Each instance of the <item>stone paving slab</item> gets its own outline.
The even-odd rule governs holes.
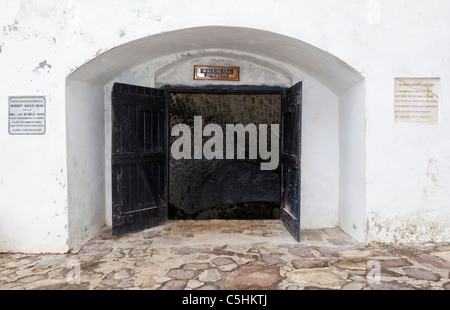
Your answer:
[[[358,243],[336,228],[316,230],[302,230],[300,243],[295,242],[279,221],[224,221],[173,221],[159,227],[120,237],[112,237],[110,229],[106,229],[82,247],[77,253],[59,254],[0,254],[0,290],[303,290],[328,289],[337,290],[450,290],[450,243],[433,243],[406,245],[370,245]]]

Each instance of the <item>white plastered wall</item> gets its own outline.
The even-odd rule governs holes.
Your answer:
[[[102,85],[97,85],[80,81],[67,80],[66,93],[67,144],[68,184],[69,189],[68,194],[68,220],[69,244],[72,249],[77,249],[85,241],[97,233],[105,225],[105,177],[105,153],[104,149],[105,141],[105,134],[104,109],[101,103],[104,97],[104,90]]]
[[[348,185],[339,187],[339,221],[342,228],[354,236],[364,236],[367,229],[366,241],[385,242],[446,241],[450,238],[449,190],[450,182],[450,124],[448,120],[450,91],[447,85],[450,78],[450,44],[448,37],[450,6],[448,0],[380,0],[358,1],[349,0],[287,1],[286,6],[259,0],[196,1],[196,5],[186,5],[184,1],[173,0],[150,2],[130,0],[125,7],[120,0],[77,1],[35,0],[4,0],[0,12],[0,92],[1,96],[0,123],[0,251],[50,252],[66,252],[69,248],[69,227],[80,227],[75,240],[82,241],[84,226],[69,224],[69,184],[79,172],[71,171],[68,135],[66,131],[66,80],[104,86],[126,70],[162,57],[202,49],[232,50],[284,62],[286,68],[301,69],[335,94],[339,102],[339,165],[340,185],[345,179]],[[394,81],[395,77],[437,77],[441,79],[441,123],[432,125],[394,123]],[[17,137],[8,134],[7,96],[47,95],[47,131],[44,136]],[[205,27],[190,33],[177,30]],[[345,63],[349,64],[359,72],[352,72]],[[358,146],[362,138],[365,142],[361,150]],[[364,102],[364,112],[357,102]],[[353,163],[360,170],[352,172]],[[357,121],[348,115],[359,115]],[[364,124],[359,118],[365,113]],[[104,107],[104,99],[97,104]]]
[[[365,145],[366,137],[366,126],[365,115],[366,111],[365,102],[365,82],[360,82],[344,93],[339,98],[339,194],[339,222],[342,229],[358,241],[366,241],[366,170],[366,148],[361,146]]]

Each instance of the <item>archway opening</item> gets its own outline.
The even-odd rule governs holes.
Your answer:
[[[110,146],[111,132],[110,92],[114,81],[126,82],[153,87],[169,83],[191,85],[199,85],[178,70],[185,64],[206,59],[211,63],[226,58],[245,64],[253,64],[266,69],[263,74],[251,74],[241,83],[290,86],[295,81],[303,80],[304,86],[305,113],[302,120],[305,128],[303,132],[304,149],[308,150],[303,158],[305,171],[302,176],[302,211],[304,227],[311,228],[338,226],[358,240],[365,240],[365,98],[364,78],[355,70],[334,56],[300,40],[271,32],[246,28],[213,26],[178,30],[150,36],[121,45],[102,54],[80,67],[66,78],[66,95],[69,204],[69,244],[72,249],[99,231],[104,224],[110,222],[111,188],[110,172],[111,162]]]

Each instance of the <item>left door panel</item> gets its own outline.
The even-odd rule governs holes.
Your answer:
[[[167,221],[168,184],[167,107],[164,90],[143,87],[125,84],[116,83],[113,88],[112,97],[112,196],[112,233],[116,236],[139,231],[159,225]]]

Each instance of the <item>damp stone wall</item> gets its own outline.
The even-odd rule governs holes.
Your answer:
[[[173,219],[208,219],[217,218],[226,219],[230,218],[247,219],[278,218],[280,187],[280,177],[278,169],[265,171],[260,170],[261,158],[250,160],[246,151],[246,160],[228,159],[175,159],[170,154],[169,167],[169,199],[170,209],[169,216]],[[197,93],[172,93],[170,100],[170,129],[177,124],[187,124],[191,129],[193,146],[194,116],[202,116],[203,126],[210,124],[218,124],[225,130],[226,124],[241,124],[245,126],[252,123],[256,125],[263,124],[279,124],[280,116],[281,94]],[[170,146],[179,137],[173,135],[170,139]],[[211,137],[203,137],[204,143]],[[268,139],[272,139],[269,131]],[[247,137],[246,146],[249,146]]]

